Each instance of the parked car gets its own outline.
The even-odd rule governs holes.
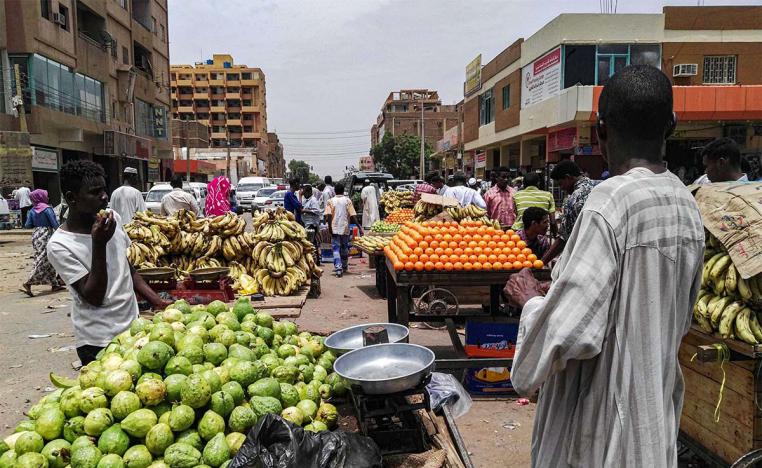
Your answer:
[[[265,209],[280,207],[284,207],[284,201],[285,195],[287,191],[285,190],[279,190],[272,193],[269,198],[266,199],[263,204]]]
[[[272,185],[270,179],[263,177],[244,177],[239,180],[236,186],[236,195],[239,205],[245,210],[251,211],[253,208],[253,202],[256,195],[259,190]]]
[[[192,193],[195,197],[199,205],[200,209],[203,214],[205,207],[205,202],[207,195],[207,183],[201,182],[190,182],[189,185]]]
[[[163,196],[170,192],[173,189],[169,183],[157,183],[149,189],[145,198],[147,209],[153,213],[160,214],[161,210],[161,203]]]
[[[251,210],[260,210],[266,207],[264,205],[273,193],[279,190],[275,185],[270,187],[266,187],[257,191],[252,203]]]

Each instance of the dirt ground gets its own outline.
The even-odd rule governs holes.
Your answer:
[[[31,260],[30,232],[0,232],[0,273],[5,279],[0,285],[0,356],[0,435],[6,435],[24,415],[26,410],[47,392],[53,391],[48,376],[50,372],[76,377],[72,364],[78,359],[73,347],[73,335],[68,313],[70,301],[67,291],[50,294],[44,286],[35,287],[36,297],[30,299],[17,289],[26,278]],[[476,467],[525,467],[530,465],[530,445],[534,405],[519,406],[513,398],[501,399],[475,400],[469,412],[456,421]],[[351,272],[339,280],[328,273],[322,279],[322,297],[308,300],[297,323],[301,329],[325,334],[351,325],[386,320],[386,302],[375,293],[373,271],[367,268],[367,258],[351,260]],[[450,345],[446,332],[412,327],[410,342],[438,348]]]

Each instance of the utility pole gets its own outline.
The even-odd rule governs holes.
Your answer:
[[[22,88],[20,80],[20,72],[19,65],[15,63],[14,67],[14,71],[16,94],[18,98],[16,106],[18,110],[19,118],[19,128],[20,132],[27,132],[27,124],[25,114],[25,108],[23,98]]]
[[[186,182],[190,182],[191,178],[191,163],[189,142],[188,131],[188,121],[182,119],[181,124],[181,128],[183,133],[186,153]]]
[[[421,112],[420,135],[420,164],[419,179],[423,181],[425,174],[425,164],[424,149],[425,145],[424,140],[424,101],[422,97],[421,104]]]
[[[230,165],[231,161],[230,144],[229,130],[227,126],[226,127],[226,145],[227,149],[226,162],[226,176],[229,180],[230,178]]]

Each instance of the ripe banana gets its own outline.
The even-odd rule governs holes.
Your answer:
[[[710,320],[712,327],[716,329],[719,325],[720,318],[722,313],[724,309],[731,300],[730,296],[721,297],[723,296],[716,296],[711,299],[707,305],[707,316]],[[718,307],[718,305],[722,305],[722,307]]]
[[[725,255],[727,255],[723,252],[717,254],[711,258],[705,264],[702,273],[702,286],[707,286],[710,280],[710,272],[713,267],[717,261]]]
[[[709,279],[715,284],[722,280],[721,276],[725,271],[731,263],[730,255],[724,254],[712,267],[709,274]]]
[[[758,342],[762,342],[762,327],[759,323],[757,313],[753,310],[750,315],[750,327],[752,332],[754,336]]]
[[[738,275],[735,266],[731,263],[727,269],[725,277],[724,285],[724,289],[727,294],[731,295],[736,292],[737,280]]]
[[[719,323],[719,328],[718,330],[722,338],[727,339],[733,337],[733,325],[736,317],[743,307],[740,302],[733,302],[725,308],[722,312]]]
[[[750,314],[753,312],[748,307],[744,307],[737,315],[735,321],[736,336],[740,339],[750,344],[758,344],[758,342],[750,327]]]

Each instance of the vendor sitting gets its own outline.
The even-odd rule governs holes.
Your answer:
[[[105,211],[109,200],[103,168],[96,163],[86,160],[73,160],[60,169],[61,188],[69,209],[68,218],[51,237],[47,247],[47,253],[51,264],[67,286],[73,298],[71,316],[76,342],[76,351],[83,365],[95,360],[98,353],[115,337],[129,328],[132,321],[138,317],[137,292],[156,307],[162,308],[170,304],[155,293],[129,264],[126,255],[130,240],[121,225],[121,218],[113,211]]]
[[[525,209],[522,215],[522,221],[524,228],[516,232],[538,258],[542,258],[549,248],[551,243],[550,238],[546,235],[549,225],[549,213],[544,209],[537,207],[530,207]]]

